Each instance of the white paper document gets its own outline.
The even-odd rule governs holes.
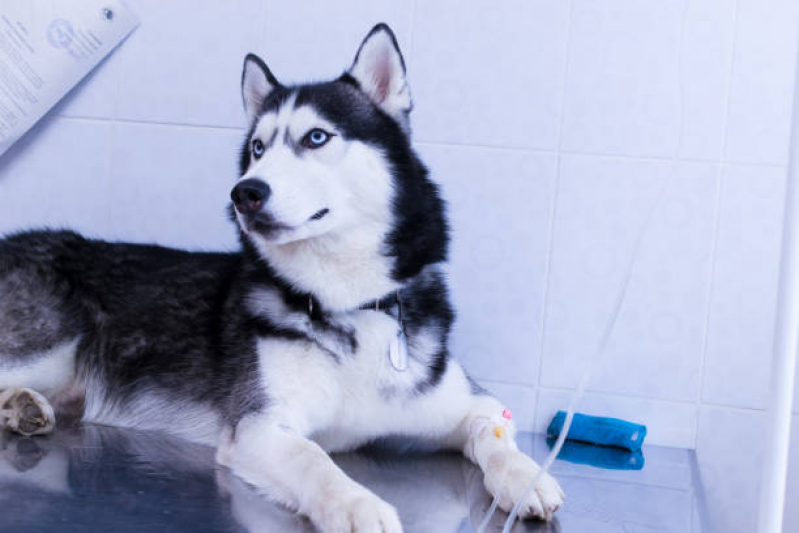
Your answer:
[[[78,82],[85,76],[131,32],[138,26],[138,19],[122,0],[1,0],[0,5],[0,155],[4,152],[29,129]]]

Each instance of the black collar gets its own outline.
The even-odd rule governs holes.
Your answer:
[[[401,303],[399,290],[392,292],[377,300],[361,305],[356,309],[363,310],[387,311]],[[311,319],[321,319],[323,316],[321,304],[314,296],[309,295],[308,300],[308,314]]]
[[[399,290],[390,293],[382,298],[361,306],[357,309],[364,310],[374,309],[378,311],[383,310],[389,310],[399,303]]]

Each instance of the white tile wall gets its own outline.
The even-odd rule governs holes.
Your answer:
[[[759,506],[761,472],[765,450],[766,417],[759,411],[731,409],[706,406],[701,409],[699,425],[701,429],[697,443],[697,453],[709,517],[712,521],[713,531],[736,532],[757,531],[757,510]]]
[[[559,0],[515,0],[498,3],[487,0],[473,1],[467,9],[457,0],[416,2],[413,71],[410,75],[416,105],[415,126],[418,139],[438,142],[550,149],[556,149],[568,34],[568,4]]]
[[[702,401],[711,403],[754,408],[765,408],[768,394],[777,288],[778,266],[781,244],[785,178],[785,172],[782,168],[731,166],[724,171],[721,189],[715,264],[711,292]]]
[[[130,120],[243,127],[244,121],[239,90],[242,59],[246,53],[258,48],[263,32],[263,6],[258,2],[239,0],[220,2],[213,0],[183,0],[164,2],[157,0],[136,0],[134,6],[145,21],[119,52],[119,91],[116,103],[116,117]],[[179,34],[181,43],[176,43],[175,27],[181,28]]]
[[[535,414],[537,402],[537,389],[531,386],[505,383],[496,381],[480,380],[479,385],[498,398],[500,398],[505,405],[510,407],[512,411],[512,416],[517,428],[521,431],[531,431],[535,424]]]
[[[129,3],[142,20],[141,25],[98,70],[93,77],[98,79],[98,84],[89,91],[89,82],[74,92],[78,93],[61,114],[161,123],[243,127],[245,122],[239,89],[242,60],[247,52],[260,50],[264,33],[264,7],[261,2],[234,0],[229,2],[176,0],[168,2],[156,0],[133,0]]]
[[[453,335],[452,352],[462,360],[468,371],[481,378],[532,385],[537,384],[541,335],[542,307],[555,175],[555,156],[522,151],[423,145],[421,151],[433,174],[442,185],[444,196],[449,204],[451,222],[454,229],[449,272],[453,299],[458,315]]]
[[[112,211],[110,230],[116,236],[138,242],[152,242],[169,246],[188,247],[194,249],[236,249],[237,233],[226,212],[230,192],[237,170],[237,154],[245,133],[237,130],[184,127],[176,135],[174,127],[151,124],[120,123],[115,125],[113,160],[110,175],[110,196],[115,199]]]
[[[679,131],[678,103],[680,87],[678,73],[680,2],[675,0],[659,2],[631,2],[624,0],[593,1],[589,0],[575,0],[574,5],[570,62],[566,82],[567,88],[564,112],[563,146],[570,151],[668,157],[675,152]]]
[[[729,81],[731,75],[734,38],[735,0],[686,1],[682,16],[685,20],[681,58],[683,83],[682,96],[683,123],[680,156],[690,159],[717,159],[722,155],[723,132],[726,122],[727,96]]]
[[[346,8],[339,3],[322,0],[312,0],[289,4],[280,0],[266,0],[266,15],[261,44],[262,56],[280,82],[295,83],[328,79],[339,75],[351,65],[359,45],[368,31],[378,22],[387,22],[395,33],[407,61],[412,47],[411,14],[413,5],[409,2],[397,2],[389,0],[356,0],[347,2]]]
[[[595,355],[642,228],[657,199],[661,204],[652,217],[641,243],[624,304],[601,367],[589,386],[594,390],[682,401],[695,400],[699,386],[705,304],[709,274],[711,236],[713,219],[711,207],[715,193],[715,173],[713,165],[694,163],[672,165],[666,161],[563,155],[552,250],[552,272],[550,277],[541,385],[555,387],[575,387]]]
[[[755,531],[757,524],[763,464],[768,445],[766,413],[758,410],[702,406],[699,425],[701,429],[696,449],[707,507],[707,513],[712,531],[738,533]],[[799,508],[793,504],[799,497],[799,439],[794,438],[791,443],[784,522],[786,533],[793,530],[786,525],[799,523]],[[799,434],[799,415],[793,415],[792,434]]]
[[[794,414],[793,417],[791,429],[793,437],[791,440],[789,454],[788,474],[787,478],[786,497],[786,502],[795,502],[799,497],[799,438],[794,437],[799,433],[799,415]],[[788,504],[785,508],[784,524],[795,524],[799,523],[799,506]],[[758,464],[754,463],[755,467]]]
[[[751,163],[785,164],[787,157],[787,138],[789,133],[796,47],[796,21],[799,14],[799,3],[794,0],[738,0],[737,37],[734,55],[733,73],[730,85],[729,136],[726,153],[728,160]]]
[[[581,409],[596,414],[626,417],[649,424],[651,443],[705,447],[712,432],[723,429],[715,413],[719,404],[762,409],[767,386],[794,55],[792,42],[799,6],[794,0],[561,0],[441,2],[359,0],[344,7],[320,0],[298,4],[275,0],[193,1],[128,0],[143,18],[140,28],[61,103],[45,121],[0,160],[0,233],[37,225],[69,226],[91,235],[203,249],[229,249],[235,237],[222,212],[235,171],[235,151],[244,121],[239,92],[240,65],[245,51],[260,53],[281,80],[288,82],[336,75],[350,64],[362,36],[379,20],[391,23],[404,50],[416,106],[412,119],[419,147],[450,203],[454,231],[451,276],[459,317],[452,348],[476,377],[506,400],[523,426],[543,428],[552,412],[567,405],[568,392],[595,346],[636,234],[661,184],[668,178],[671,184],[644,240],[607,363],[597,374]],[[672,175],[669,160],[678,150],[681,158]]]
[[[84,121],[57,118],[50,118],[42,121],[0,159],[0,234],[34,227],[69,228],[94,236],[105,236],[110,219],[109,176],[112,123]]]
[[[126,46],[127,40],[122,42],[114,53],[105,59],[67,94],[53,109],[51,114],[63,116],[105,119],[115,118],[115,96],[118,90],[118,53],[121,54],[122,47]]]

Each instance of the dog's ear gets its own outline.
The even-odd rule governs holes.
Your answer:
[[[407,116],[412,107],[411,93],[407,83],[405,64],[393,32],[386,24],[380,23],[371,30],[362,43],[348,72],[358,83],[363,91],[379,106],[390,115],[402,122],[407,121]]]
[[[280,85],[267,66],[259,57],[253,54],[248,54],[244,61],[241,84],[242,95],[245,111],[250,122],[257,116],[266,97],[276,88]]]

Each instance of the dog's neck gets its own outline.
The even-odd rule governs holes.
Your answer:
[[[382,298],[399,288],[402,284],[392,277],[394,259],[384,254],[384,234],[368,227],[361,227],[282,245],[261,245],[259,249],[275,273],[299,291],[310,293],[326,309],[332,311],[348,311]]]

